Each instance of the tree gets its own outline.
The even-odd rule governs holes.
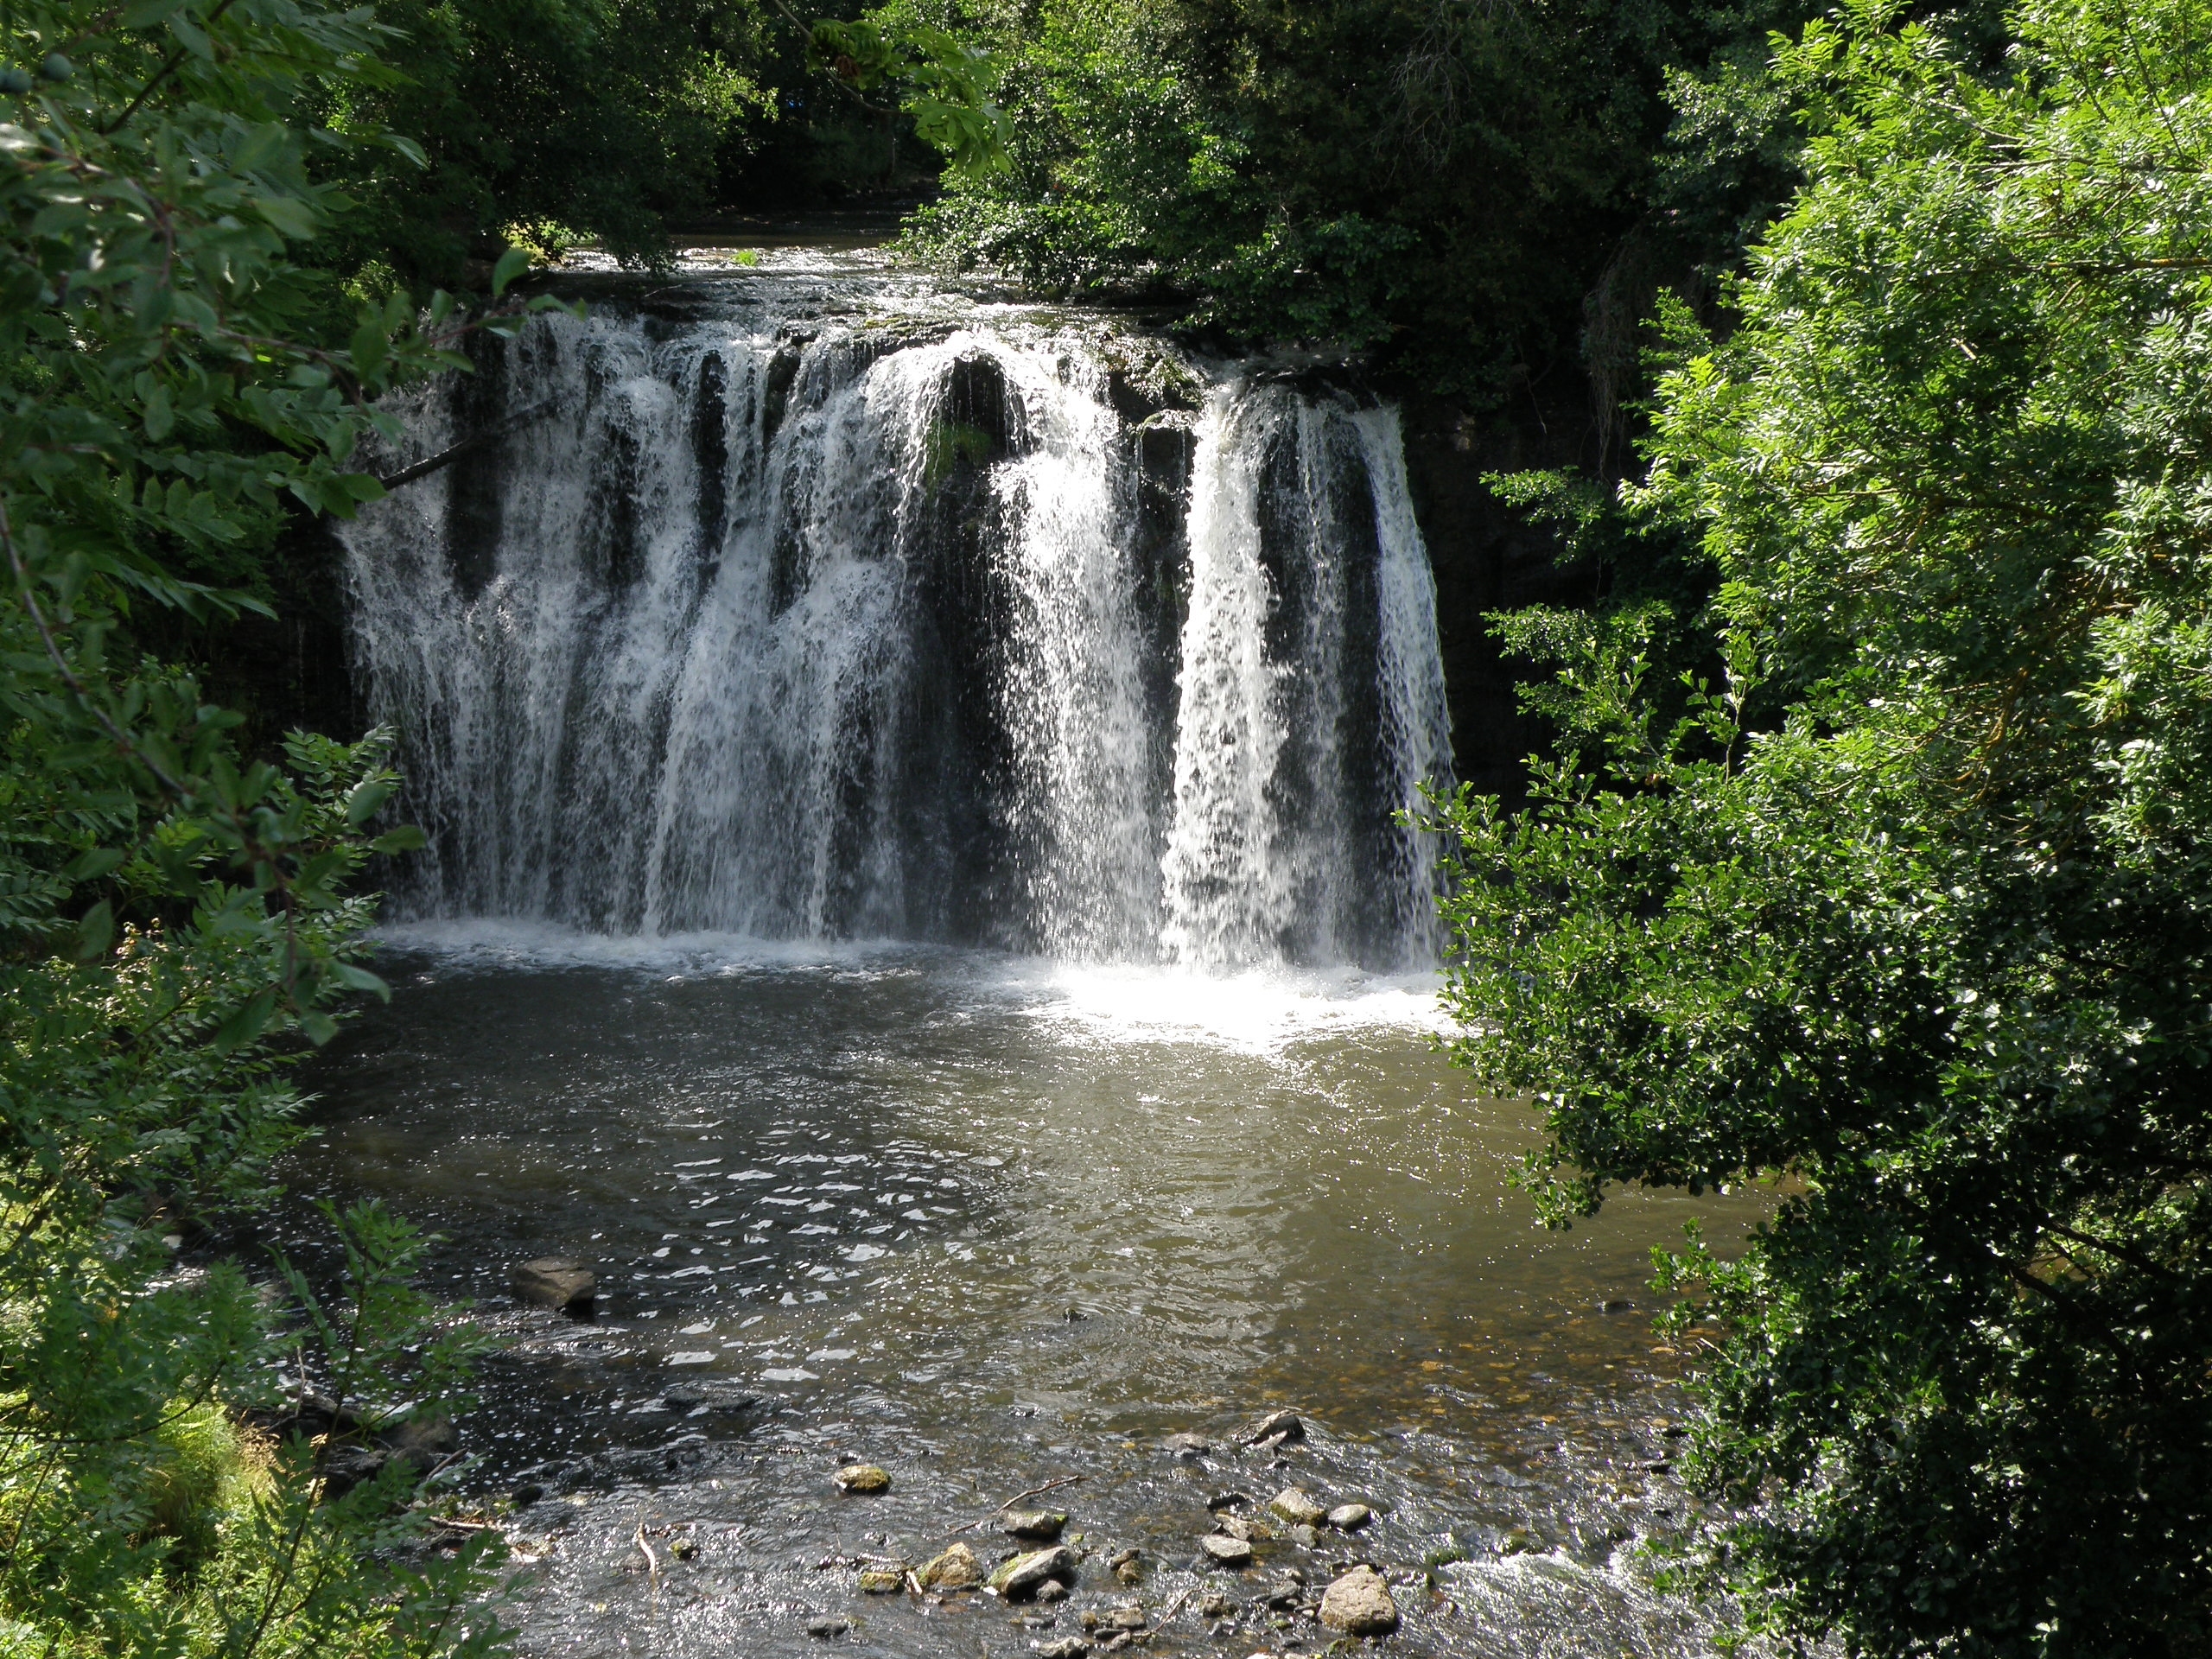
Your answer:
[[[1716,593],[1701,618],[1684,617],[1654,589],[1604,615],[1503,619],[1509,643],[1558,667],[1532,700],[1561,733],[1522,815],[1464,796],[1441,815],[1461,843],[1448,1003],[1469,1029],[1457,1052],[1485,1086],[1538,1097],[1552,1138],[1524,1174],[1554,1221],[1595,1211],[1610,1183],[1777,1183],[1774,1216],[1730,1262],[1694,1243],[1662,1265],[1685,1298],[1674,1322],[1705,1336],[1688,1478],[1731,1507],[1682,1568],[1741,1595],[1753,1630],[1833,1636],[1872,1654],[2185,1656],[2212,1652],[2212,563],[2211,13],[2197,0],[2031,0],[2011,17],[2016,45],[1994,74],[1942,32],[1862,0],[1779,47],[1778,73],[1812,123],[1805,184],[1730,292],[1735,329],[1723,343],[1677,335],[1640,483],[1626,493],[1633,540],[1695,548]],[[1666,683],[1659,639],[1699,622],[1719,683]]]
[[[1190,301],[1195,321],[1236,341],[1303,339],[1364,349],[1430,388],[1484,401],[1580,353],[1586,324],[1603,358],[1643,305],[1654,274],[1731,251],[1751,203],[1731,181],[1771,162],[1744,100],[1709,95],[1682,137],[1701,164],[1661,175],[1658,154],[1674,117],[1662,94],[1669,72],[1700,72],[1808,10],[1793,0],[1756,0],[1712,7],[1566,1],[1477,6],[1408,0],[1353,0],[1290,7],[1241,0],[1050,0],[1043,6],[983,8],[978,28],[1006,65],[1002,99],[1014,116],[1009,169],[958,180],[914,222],[912,246],[953,266],[992,265],[1058,292],[1153,290]],[[1694,211],[1679,213],[1667,194],[1678,186]]]
[[[0,609],[0,1649],[52,1655],[484,1652],[499,1642],[495,1624],[461,1611],[481,1585],[469,1558],[424,1571],[403,1564],[425,1529],[398,1469],[338,1501],[330,1461],[348,1428],[395,1408],[402,1372],[422,1410],[436,1410],[465,1344],[425,1336],[423,1305],[404,1285],[420,1240],[373,1211],[346,1217],[353,1313],[334,1320],[296,1279],[291,1307],[273,1314],[228,1264],[195,1285],[162,1281],[166,1237],[260,1198],[270,1156],[296,1133],[286,1059],[334,1033],[343,998],[382,988],[362,962],[373,899],[346,890],[373,852],[401,852],[420,838],[378,823],[398,779],[385,766],[388,732],[352,745],[296,733],[281,766],[237,753],[237,715],[207,702],[192,675],[130,652],[132,620],[149,607],[217,613],[247,602],[179,574],[219,562],[295,507],[343,515],[381,490],[353,460],[378,394],[401,378],[452,365],[463,327],[515,326],[529,306],[464,321],[442,294],[419,312],[403,293],[359,312],[334,346],[302,329],[327,311],[327,293],[292,257],[343,203],[314,158],[350,146],[406,145],[358,124],[342,135],[302,117],[334,88],[372,78],[383,33],[368,14],[302,0],[141,0],[103,13],[27,0],[9,10],[0,101],[0,541],[8,598]],[[320,1441],[260,1445],[242,1414],[273,1403],[271,1362],[289,1348],[342,1395]],[[494,275],[501,286],[527,262],[512,253]]]

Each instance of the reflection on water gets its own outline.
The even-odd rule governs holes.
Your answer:
[[[383,964],[397,994],[316,1063],[322,1134],[287,1173],[297,1197],[378,1195],[442,1233],[432,1287],[498,1306],[511,1263],[544,1254],[581,1257],[601,1276],[597,1321],[502,1315],[520,1338],[466,1430],[480,1481],[547,1489],[515,1523],[542,1576],[524,1615],[527,1647],[550,1651],[765,1652],[805,1647],[807,1618],[839,1613],[884,1652],[1014,1652],[1042,1637],[1001,1607],[855,1596],[849,1563],[868,1554],[925,1560],[950,1528],[1048,1478],[1085,1476],[1056,1497],[1093,1545],[1139,1548],[1148,1580],[1132,1592],[1094,1565],[1058,1624],[1072,1630],[1086,1597],[1188,1602],[1154,1646],[1321,1646],[1319,1627],[1262,1604],[1294,1566],[1319,1584],[1345,1553],[1408,1575],[1404,1646],[1439,1653],[1702,1652],[1697,1622],[1645,1593],[1617,1546],[1679,1513],[1664,1477],[1667,1351],[1649,1322],[1649,1254],[1695,1214],[1724,1239],[1751,1205],[1630,1193],[1570,1234],[1541,1232],[1503,1177],[1535,1133],[1524,1112],[1471,1096],[1434,1047],[1432,984],[1326,975],[1210,980],[1149,969],[1081,969],[904,947],[825,953],[697,940],[632,945],[473,929],[400,936]],[[1209,1637],[1189,1568],[1210,1497],[1294,1482],[1376,1503],[1384,1518],[1357,1538],[1274,1547],[1230,1589],[1248,1613]],[[1314,1427],[1306,1446],[1172,1458],[1159,1443],[1177,1430],[1215,1436],[1286,1404]],[[702,1544],[690,1563],[645,1574],[632,1532],[653,1522],[690,1525]],[[669,1407],[671,1382],[708,1378],[766,1396],[750,1414]],[[838,1499],[826,1474],[855,1452],[893,1469],[889,1499]]]

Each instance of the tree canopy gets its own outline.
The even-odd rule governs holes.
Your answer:
[[[2212,1635],[2212,1116],[2205,1112],[2212,720],[2212,255],[2208,255],[2212,16],[2197,0],[2033,0],[2009,19],[2014,43],[1993,73],[1954,35],[1863,0],[1781,45],[1777,72],[1810,122],[1805,183],[1726,294],[1733,330],[1709,340],[1678,314],[1641,476],[1614,531],[1621,599],[1603,614],[1526,613],[1502,621],[1511,644],[1556,669],[1533,699],[1560,734],[1524,815],[1464,797],[1444,815],[1462,842],[1449,1003],[1469,1027],[1459,1053],[1489,1087],[1536,1095],[1554,1138],[1527,1178],[1557,1220],[1593,1211],[1611,1183],[1777,1184],[1775,1216],[1732,1262],[1694,1246],[1664,1264],[1706,1345],[1692,1476],[1737,1510],[1686,1567],[1743,1595],[1755,1630],[1840,1636],[1853,1652],[2017,1655],[2201,1655]],[[1663,556],[1701,566],[1712,599],[1691,614],[1636,577]],[[1669,666],[1705,657],[1711,681]]]

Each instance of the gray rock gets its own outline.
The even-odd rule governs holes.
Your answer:
[[[1084,1659],[1090,1651],[1090,1644],[1080,1637],[1071,1636],[1054,1642],[1033,1645],[1041,1659]]]
[[[734,1384],[710,1380],[671,1385],[664,1391],[661,1400],[672,1410],[689,1412],[702,1408],[717,1414],[735,1414],[753,1409],[764,1404],[764,1396]]]
[[[1164,1444],[1166,1450],[1174,1456],[1189,1460],[1195,1460],[1213,1451],[1212,1442],[1203,1436],[1186,1433],[1179,1433],[1167,1437]]]
[[[1212,1562],[1233,1568],[1240,1568],[1249,1565],[1255,1557],[1252,1547],[1249,1541],[1223,1534],[1209,1534],[1200,1540],[1201,1550]]]
[[[1077,1574],[1075,1555],[1065,1547],[1055,1547],[1018,1555],[997,1567],[991,1574],[988,1584],[1012,1601],[1035,1597],[1046,1582],[1072,1581]]]
[[[975,1586],[983,1580],[982,1564],[968,1545],[957,1542],[920,1568],[916,1578],[925,1590],[950,1590]]]
[[[428,1474],[458,1450],[459,1437],[450,1420],[440,1414],[410,1415],[397,1424],[379,1431],[375,1438],[391,1459],[407,1464],[419,1476]]]
[[[1300,1548],[1311,1549],[1318,1546],[1320,1535],[1314,1526],[1296,1523],[1288,1529],[1288,1536],[1291,1541]]]
[[[1326,1510],[1309,1494],[1295,1487],[1287,1489],[1271,1499],[1268,1507],[1275,1513],[1294,1524],[1311,1527],[1321,1522],[1326,1515]]]
[[[578,1262],[566,1258],[548,1256],[521,1264],[510,1270],[510,1284],[516,1295],[524,1301],[564,1311],[581,1311],[592,1306],[595,1297],[595,1276]]]
[[[1056,1603],[1065,1599],[1071,1594],[1067,1585],[1057,1580],[1048,1580],[1038,1587],[1035,1599],[1041,1604]]]
[[[832,1639],[848,1633],[852,1628],[851,1621],[842,1617],[826,1616],[810,1620],[804,1629],[810,1636],[823,1639]]]
[[[1301,1419],[1296,1412],[1285,1409],[1271,1414],[1238,1437],[1240,1444],[1249,1446],[1287,1444],[1304,1440],[1306,1431]]]
[[[1068,1517],[1063,1513],[1039,1511],[1013,1511],[1001,1517],[1000,1530],[1014,1537],[1047,1542],[1057,1539],[1065,1526]]]
[[[1385,1635],[1397,1628],[1401,1616],[1385,1580],[1370,1567],[1356,1567],[1331,1584],[1322,1599],[1319,1614],[1323,1624],[1355,1637]]]
[[[1329,1510],[1325,1517],[1328,1525],[1341,1531],[1355,1531],[1367,1525],[1373,1518],[1373,1510],[1364,1503],[1349,1503]]]
[[[854,1495],[874,1495],[888,1491],[892,1478],[880,1466],[861,1463],[845,1465],[836,1471],[833,1478],[842,1491]]]

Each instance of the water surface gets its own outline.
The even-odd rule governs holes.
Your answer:
[[[1633,1548],[1682,1518],[1665,1469],[1675,1356],[1652,1334],[1649,1254],[1694,1216],[1724,1238],[1752,1218],[1749,1202],[1626,1193],[1598,1222],[1546,1233],[1504,1179],[1536,1132],[1524,1109],[1476,1097],[1437,1049],[1433,979],[1313,972],[1208,976],[1157,969],[1081,969],[941,949],[751,945],[714,938],[628,944],[474,924],[400,931],[383,963],[397,994],[316,1063],[321,1135],[287,1174],[297,1197],[378,1195],[441,1232],[431,1287],[481,1306],[517,1339],[464,1429],[476,1489],[537,1494],[510,1522],[529,1570],[516,1609],[528,1652],[777,1653],[814,1649],[810,1619],[851,1618],[842,1644],[891,1654],[1012,1654],[1078,1630],[1082,1613],[1137,1600],[1165,1623],[1154,1648],[1246,1654],[1325,1646],[1319,1626],[1266,1600],[1363,1559],[1395,1575],[1411,1653],[1690,1654],[1710,1646],[1699,1618],[1644,1587]],[[989,1599],[861,1598],[856,1569],[872,1556],[918,1563],[1015,1493],[1077,1474],[1051,1496],[1091,1554],[1073,1603],[1027,1616]],[[1210,1497],[1265,1498],[1289,1484],[1383,1511],[1359,1535],[1270,1545],[1245,1574],[1192,1572]],[[598,1319],[584,1325],[505,1303],[506,1268],[542,1254],[578,1256],[600,1274]],[[1281,1406],[1304,1414],[1309,1441],[1262,1454],[1230,1445],[1234,1430]],[[664,1390],[703,1378],[764,1396],[756,1410],[671,1409]],[[842,1498],[829,1477],[855,1454],[893,1471],[887,1498]],[[1177,1458],[1160,1444],[1175,1431],[1214,1437],[1212,1454]],[[1142,1582],[1118,1584],[1104,1564],[1134,1547]],[[1235,1618],[1198,1617],[1209,1589],[1229,1595]],[[987,1529],[966,1535],[990,1558],[1012,1546]]]

